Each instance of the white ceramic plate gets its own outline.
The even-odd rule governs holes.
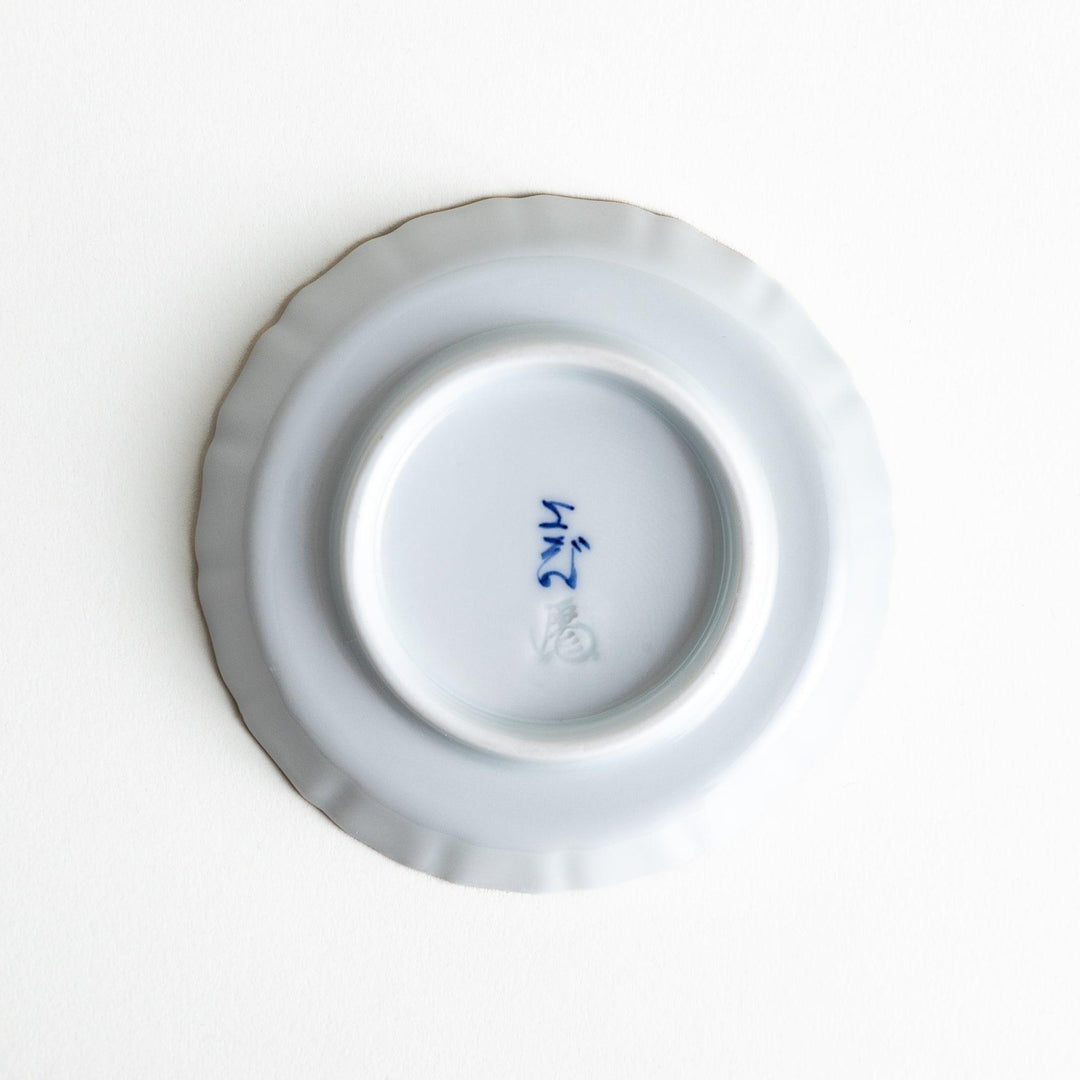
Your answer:
[[[197,535],[199,590],[220,668],[247,724],[299,791],[348,832],[398,861],[457,882],[535,892],[613,882],[683,859],[746,819],[817,752],[863,676],[883,618],[891,546],[885,476],[865,410],[843,367],[792,300],[747,260],[680,222],[623,204],[538,196],[487,200],[419,218],[359,247],[298,294],[259,343],[222,407],[206,461]]]

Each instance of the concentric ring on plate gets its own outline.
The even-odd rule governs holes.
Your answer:
[[[702,719],[737,679],[765,624],[775,575],[775,530],[762,477],[732,431],[725,432],[707,408],[707,395],[659,357],[637,357],[624,346],[551,328],[519,328],[481,336],[446,350],[406,378],[365,433],[346,479],[341,515],[341,593],[345,609],[368,656],[393,691],[425,721],[470,745],[497,754],[532,760],[569,760],[620,749],[650,737],[674,738]],[[529,562],[540,498],[560,475],[582,514],[590,506],[588,565],[571,591],[555,589],[563,605],[548,603]],[[569,659],[538,648],[533,616],[572,603],[577,649]],[[488,557],[493,545],[517,551],[517,559]],[[593,563],[613,561],[591,590]]]

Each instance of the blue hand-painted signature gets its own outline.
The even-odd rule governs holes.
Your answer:
[[[565,543],[569,526],[563,519],[563,511],[572,512],[576,506],[565,502],[543,499],[542,504],[553,516],[552,520],[538,523],[538,527],[546,533],[541,537],[547,546],[542,553],[537,575],[538,583],[545,588],[550,587],[554,578],[558,578],[571,589],[576,589],[577,579],[576,555],[591,548],[589,542],[582,536],[571,539],[569,544]],[[557,562],[562,569],[547,566],[553,561]],[[557,529],[565,532],[547,535]]]

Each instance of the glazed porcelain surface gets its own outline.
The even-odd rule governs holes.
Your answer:
[[[348,832],[397,861],[453,881],[528,892],[610,883],[683,860],[745,821],[819,752],[862,680],[884,616],[891,545],[886,477],[865,409],[841,363],[791,298],[749,261],[679,221],[624,204],[535,195],[482,201],[419,218],[362,245],[294,297],[277,323],[263,334],[223,406],[206,460],[196,542],[201,597],[219,666],[248,726],[300,792]]]

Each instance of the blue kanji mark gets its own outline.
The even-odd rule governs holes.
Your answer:
[[[547,546],[541,553],[540,565],[537,571],[537,580],[542,587],[549,588],[555,578],[560,580],[571,589],[575,589],[577,584],[576,555],[592,548],[584,536],[576,536],[566,545],[566,534],[542,535],[542,540]],[[569,524],[563,520],[563,511],[569,513],[575,511],[575,505],[564,502],[544,499],[540,503],[553,515],[552,519],[538,523],[538,528],[546,531],[554,529],[569,530]],[[548,566],[553,562],[557,562],[558,566]]]
[[[572,504],[550,500],[541,500],[543,506],[554,515],[554,520],[547,522],[542,522],[537,525],[542,529],[548,529],[555,528],[568,529],[568,525],[562,521],[562,517],[561,510],[573,511],[576,508]]]

